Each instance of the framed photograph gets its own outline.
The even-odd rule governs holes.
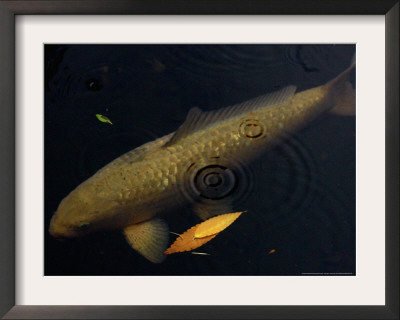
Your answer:
[[[1,315],[6,318],[188,318],[294,318],[326,317],[334,313],[337,318],[398,318],[398,255],[396,248],[398,241],[398,116],[398,1],[360,3],[351,1],[307,2],[254,2],[251,8],[241,1],[215,1],[210,7],[203,2],[123,1],[59,1],[55,2],[1,1],[0,6],[3,25],[0,37],[6,45],[1,48],[3,121],[2,128],[2,195],[3,239],[1,246]]]

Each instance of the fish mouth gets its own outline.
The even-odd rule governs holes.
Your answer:
[[[53,223],[50,224],[49,233],[50,235],[57,240],[64,240],[68,238],[65,233],[66,232],[59,232],[61,231],[57,229]]]
[[[58,227],[57,229],[51,226],[50,225],[49,232],[49,233],[54,239],[62,241],[76,237],[75,233],[67,232],[66,229],[62,230],[61,231]]]
[[[52,225],[50,225],[49,232],[52,237],[58,240],[64,240],[68,238],[63,234],[59,232],[52,227]]]
[[[55,213],[50,222],[49,232],[52,237],[58,240],[63,240],[74,237],[73,233],[71,233],[71,229],[66,226],[60,222],[56,214]]]

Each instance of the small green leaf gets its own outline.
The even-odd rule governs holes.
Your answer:
[[[102,122],[112,124],[112,123],[109,118],[105,116],[100,114],[96,114],[97,119]]]

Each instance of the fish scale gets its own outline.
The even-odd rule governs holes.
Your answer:
[[[173,146],[158,150],[147,156],[145,160],[130,164],[126,167],[120,167],[121,174],[127,179],[122,182],[115,170],[105,170],[109,176],[109,185],[112,189],[107,198],[112,199],[112,195],[119,195],[131,190],[141,188],[143,196],[148,198],[147,202],[162,202],[172,197],[174,201],[174,207],[181,205],[185,198],[179,195],[180,191],[175,182],[184,183],[181,173],[189,168],[190,164],[203,158],[207,161],[213,157],[251,160],[250,157],[255,157],[271,144],[276,142],[276,138],[295,129],[304,122],[305,114],[315,115],[316,110],[320,109],[320,98],[316,99],[315,87],[314,92],[305,92],[296,95],[285,104],[258,110],[220,122],[190,135],[183,139],[179,148]],[[265,135],[258,139],[252,139],[241,136],[239,130],[242,123],[248,119],[252,120],[257,119],[265,129]],[[123,200],[135,200],[135,194],[131,193],[131,197]],[[99,176],[99,180],[108,178]],[[148,160],[150,156],[155,160]],[[117,166],[111,162],[110,166]],[[169,170],[172,166],[176,170]],[[168,185],[162,182],[169,181]],[[304,113],[306,107],[308,112]],[[175,202],[179,199],[179,203]]]

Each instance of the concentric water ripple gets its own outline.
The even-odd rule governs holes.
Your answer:
[[[306,75],[312,74],[314,79],[323,83],[330,80],[349,66],[352,53],[352,48],[347,48],[349,52],[348,56],[343,56],[339,59],[337,52],[344,49],[342,47],[333,45],[299,45],[297,46],[290,46],[286,53],[287,62],[301,68],[302,72]],[[308,81],[306,77],[303,80]],[[315,84],[311,85],[315,87]]]
[[[316,157],[308,146],[306,141],[300,139],[298,135],[288,140],[283,144],[267,152],[259,162],[260,170],[257,171],[257,186],[255,189],[256,195],[259,199],[259,204],[257,208],[265,207],[264,212],[260,212],[262,216],[268,217],[269,222],[280,223],[287,223],[295,217],[304,213],[315,196],[317,176],[319,171]]]
[[[188,166],[187,170],[182,171],[180,180],[184,182],[180,186],[180,191],[189,203],[200,203],[206,207],[210,207],[217,206],[222,203],[234,207],[240,206],[252,192],[254,183],[254,175],[251,166],[242,162],[233,159],[220,157],[213,157],[208,159],[206,158],[199,159]]]
[[[201,45],[197,46],[179,46],[171,47],[166,53],[167,58],[174,67],[182,76],[195,82],[213,81],[220,80],[231,80],[231,77],[238,78],[245,80],[249,77],[264,77],[268,74],[269,68],[278,66],[282,64],[282,55],[278,55],[275,50],[270,49],[269,47],[256,45],[251,47],[246,46],[224,45],[218,46]]]
[[[126,67],[118,64],[110,64],[100,63],[95,65],[90,65],[78,70],[73,69],[65,70],[66,75],[64,75],[58,79],[56,77],[50,84],[50,89],[55,90],[56,95],[66,96],[73,100],[73,98],[98,94],[101,94],[102,98],[109,102],[121,97],[121,94],[132,81],[133,72]]]

